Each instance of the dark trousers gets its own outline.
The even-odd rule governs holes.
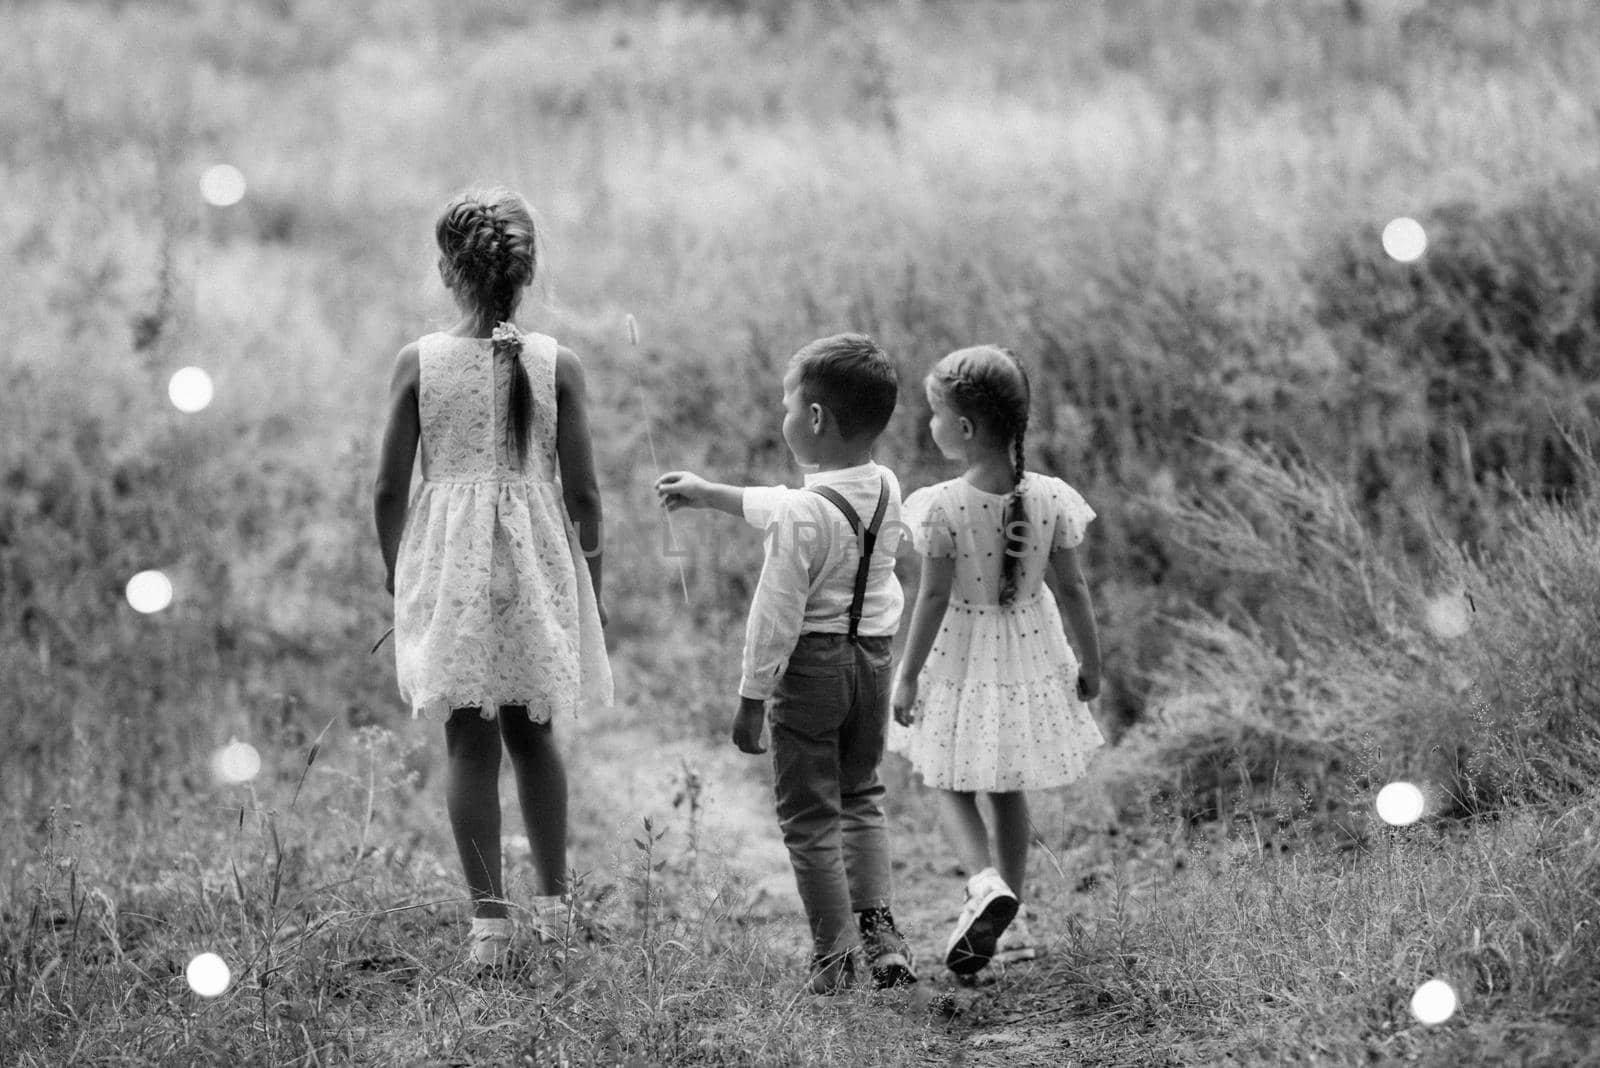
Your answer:
[[[802,634],[772,699],[770,712],[777,812],[818,956],[844,952],[857,942],[853,912],[890,905],[890,862],[878,767],[884,752],[890,701],[890,637],[860,637],[853,643],[843,634]]]

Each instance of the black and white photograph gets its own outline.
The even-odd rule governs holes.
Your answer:
[[[0,14],[0,678],[0,1066],[1137,1067],[1600,1064],[1600,2],[1546,0],[9,0]]]

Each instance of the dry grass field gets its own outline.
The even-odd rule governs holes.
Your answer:
[[[2,7],[0,323],[0,1064],[638,1064],[1572,1064],[1600,1062],[1600,698],[1600,483],[1592,442],[1600,406],[1600,22],[1589,0],[1088,0],[1072,3],[900,0],[625,2],[178,0],[140,4],[22,0]],[[927,438],[920,374],[950,348],[988,339],[1011,346],[1035,369],[1031,461],[1075,484],[1099,511],[1086,556],[1108,663],[1100,718],[1115,740],[1088,783],[1037,798],[1033,909],[1052,954],[965,988],[928,963],[915,996],[802,997],[802,922],[770,809],[767,769],[726,744],[741,627],[761,548],[729,522],[675,520],[682,576],[649,487],[658,463],[757,482],[794,478],[777,417],[781,363],[805,340],[848,327],[872,332],[901,365],[904,397],[881,451],[909,489],[950,475]],[[390,620],[368,502],[388,371],[397,348],[450,316],[430,245],[435,213],[458,187],[482,180],[520,188],[540,212],[544,263],[523,319],[578,351],[589,373],[608,528],[607,586],[618,708],[560,728],[573,777],[573,862],[582,884],[565,930],[501,981],[475,980],[461,963],[465,905],[440,794],[443,739],[399,706],[391,661],[368,650]],[[931,961],[959,904],[960,879],[921,785],[889,765],[900,914]],[[1423,785],[1428,814],[1400,829],[1372,815],[1377,788],[1398,779]],[[210,373],[217,397],[195,415],[167,403],[169,376],[190,364]],[[1459,1011],[1432,1027],[1411,1014],[1411,992],[1434,976],[1454,985]],[[1386,257],[1378,235],[1395,216],[1416,217],[1430,242],[1413,264]],[[263,769],[242,785],[215,779],[211,755],[233,738],[257,747]],[[170,576],[172,606],[143,616],[123,596],[130,575],[148,568]],[[201,951],[228,961],[233,985],[214,1000],[190,992],[183,969]],[[248,184],[239,204],[208,206],[197,182],[213,163],[237,165]],[[506,840],[516,894],[530,894],[525,841]]]

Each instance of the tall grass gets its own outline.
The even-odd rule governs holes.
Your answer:
[[[901,1001],[857,997],[819,1008],[803,997],[789,965],[791,920],[749,917],[736,876],[686,850],[678,839],[694,826],[687,815],[656,826],[647,817],[633,855],[612,871],[578,875],[569,912],[553,924],[553,942],[536,947],[525,933],[505,974],[475,976],[459,958],[458,887],[421,841],[410,749],[389,731],[368,727],[356,736],[353,758],[333,767],[314,765],[302,792],[291,767],[244,787],[214,788],[205,799],[174,797],[168,812],[125,817],[116,827],[54,807],[20,873],[14,869],[0,926],[5,973],[0,973],[0,1053],[8,1064],[47,1064],[61,1058],[132,1064],[424,1063],[441,1058],[547,1063],[917,1063],[942,1044]],[[199,952],[218,952],[232,970],[232,988],[213,1001],[189,991],[183,975],[189,959]],[[508,845],[509,860],[525,866],[527,855]]]
[[[1303,462],[1236,448],[1221,448],[1230,476],[1227,489],[1171,508],[1171,537],[1226,581],[1231,595],[1214,611],[1194,611],[1176,622],[1178,637],[1154,681],[1151,719],[1126,738],[1115,760],[1186,791],[1205,814],[1225,815],[1224,804],[1202,805],[1207,794],[1219,799],[1240,776],[1260,782],[1277,777],[1328,799],[1332,781],[1354,773],[1363,784],[1421,775],[1439,791],[1435,807],[1458,815],[1532,801],[1565,803],[1585,792],[1600,774],[1600,712],[1590,686],[1600,635],[1593,613],[1599,576],[1590,549],[1600,517],[1593,500],[1594,461],[1582,455],[1569,460],[1578,478],[1570,504],[1518,498],[1499,515],[1506,543],[1493,553],[1473,553],[1436,536],[1433,557],[1411,560],[1380,548],[1339,485]]]
[[[1175,1054],[1204,1063],[1422,1063],[1427,1064],[1584,1063],[1593,1056],[1594,939],[1586,918],[1595,907],[1592,883],[1600,857],[1594,837],[1576,828],[1594,814],[1593,795],[1558,818],[1528,810],[1467,834],[1428,828],[1372,827],[1372,844],[1333,863],[1269,821],[1199,843],[1177,830],[1167,844],[1123,852],[1105,866],[1122,904],[1097,917],[1075,967],[1062,969],[1066,996],[1080,1003],[1077,1020],[1094,1023],[1074,1046],[1127,1056],[1131,1045],[1151,1064]],[[1428,1028],[1411,1016],[1410,997],[1422,982],[1437,978],[1449,983],[1461,1002],[1457,1018],[1441,1029]],[[1160,903],[1167,894],[1183,902],[1181,909]]]

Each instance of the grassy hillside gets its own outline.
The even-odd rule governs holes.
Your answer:
[[[588,1055],[680,1059],[740,1058],[846,1064],[870,1017],[917,1063],[997,1026],[988,992],[939,1024],[856,1006],[803,1042],[782,1029],[797,1006],[754,999],[755,1046],[709,1028],[709,1005],[790,969],[780,920],[752,935],[705,872],[678,870],[682,898],[657,900],[625,848],[642,813],[686,836],[692,769],[741,799],[760,775],[702,754],[722,741],[738,629],[760,549],[726,523],[678,521],[688,605],[648,488],[658,462],[769,482],[794,477],[774,419],[781,362],[805,340],[846,327],[870,330],[901,364],[904,404],[881,449],[910,487],[948,476],[926,436],[921,371],[950,348],[985,339],[1011,345],[1036,369],[1032,460],[1077,485],[1099,512],[1088,555],[1110,676],[1101,718],[1122,740],[1092,785],[1040,808],[1041,840],[1084,863],[1153,864],[1194,903],[1232,892],[1208,867],[1172,865],[1202,824],[1257,848],[1223,853],[1309,917],[1323,876],[1279,871],[1259,830],[1263,820],[1330,880],[1383,839],[1366,817],[1372,788],[1397,775],[1424,780],[1456,828],[1427,839],[1430,879],[1453,886],[1470,857],[1594,856],[1567,811],[1595,781],[1592,435],[1600,345],[1599,24],[1586,0],[1024,3],[348,4],[192,1],[138,5],[25,1],[4,8],[0,158],[11,194],[0,208],[2,418],[0,422],[0,808],[6,1013],[43,1012],[18,1057],[112,1050],[117,1019],[146,1020],[150,1049],[225,1060],[271,1034],[263,1064],[370,1046],[360,1025],[275,1014],[270,960],[290,961],[290,1006],[332,996],[327,963],[411,953],[430,978],[383,1008],[411,1036],[464,1034],[434,1012],[471,994],[444,970],[455,913],[373,948],[378,909],[452,895],[431,738],[405,725],[388,660],[367,651],[389,620],[367,502],[388,368],[397,348],[450,315],[429,244],[435,212],[460,185],[495,180],[523,190],[541,213],[543,273],[523,318],[578,350],[590,374],[609,534],[608,597],[622,704],[613,722],[576,728],[573,751],[593,789],[574,814],[582,862],[632,902],[616,919],[628,963],[540,1010],[549,1037]],[[1159,989],[1191,990],[1161,1056],[1202,1058],[1249,1016],[1201,1012],[1242,980],[1218,964],[1185,989],[1174,918],[1147,896],[1061,871],[1062,910],[1083,913],[1078,972],[1031,981],[1153,1009]],[[1528,876],[1503,924],[1417,902],[1416,914],[1490,939],[1518,977],[1592,983],[1594,946],[1556,933],[1586,905],[1577,887]],[[159,947],[114,917],[255,942],[252,992],[189,1022]],[[924,797],[902,782],[909,896],[950,890]],[[1582,1022],[1495,980],[1479,996],[1499,1042],[1537,1010],[1563,1050]],[[206,757],[233,736],[270,754],[258,797],[210,783]],[[1356,991],[1324,1021],[1335,1062],[1385,1026]],[[217,402],[191,417],[165,403],[167,376],[192,363],[212,373]],[[174,579],[173,607],[138,617],[121,595],[129,575],[150,566]],[[1421,220],[1431,247],[1415,265],[1385,258],[1377,234],[1397,214]],[[230,209],[200,202],[197,175],[218,160],[241,167],[249,192]],[[683,745],[681,768],[638,773],[607,731],[642,746]],[[1374,949],[1361,965],[1399,988],[1443,937],[1396,963]],[[1466,1037],[1408,1031],[1409,1048],[1461,1059]],[[1103,971],[1128,956],[1179,962],[1113,983]],[[299,928],[279,912],[300,835]],[[524,1005],[480,1049],[528,1041]],[[1293,1036],[1266,1029],[1253,1055],[1269,1063]],[[1254,936],[1214,916],[1220,954]],[[305,807],[347,820],[313,834]]]

